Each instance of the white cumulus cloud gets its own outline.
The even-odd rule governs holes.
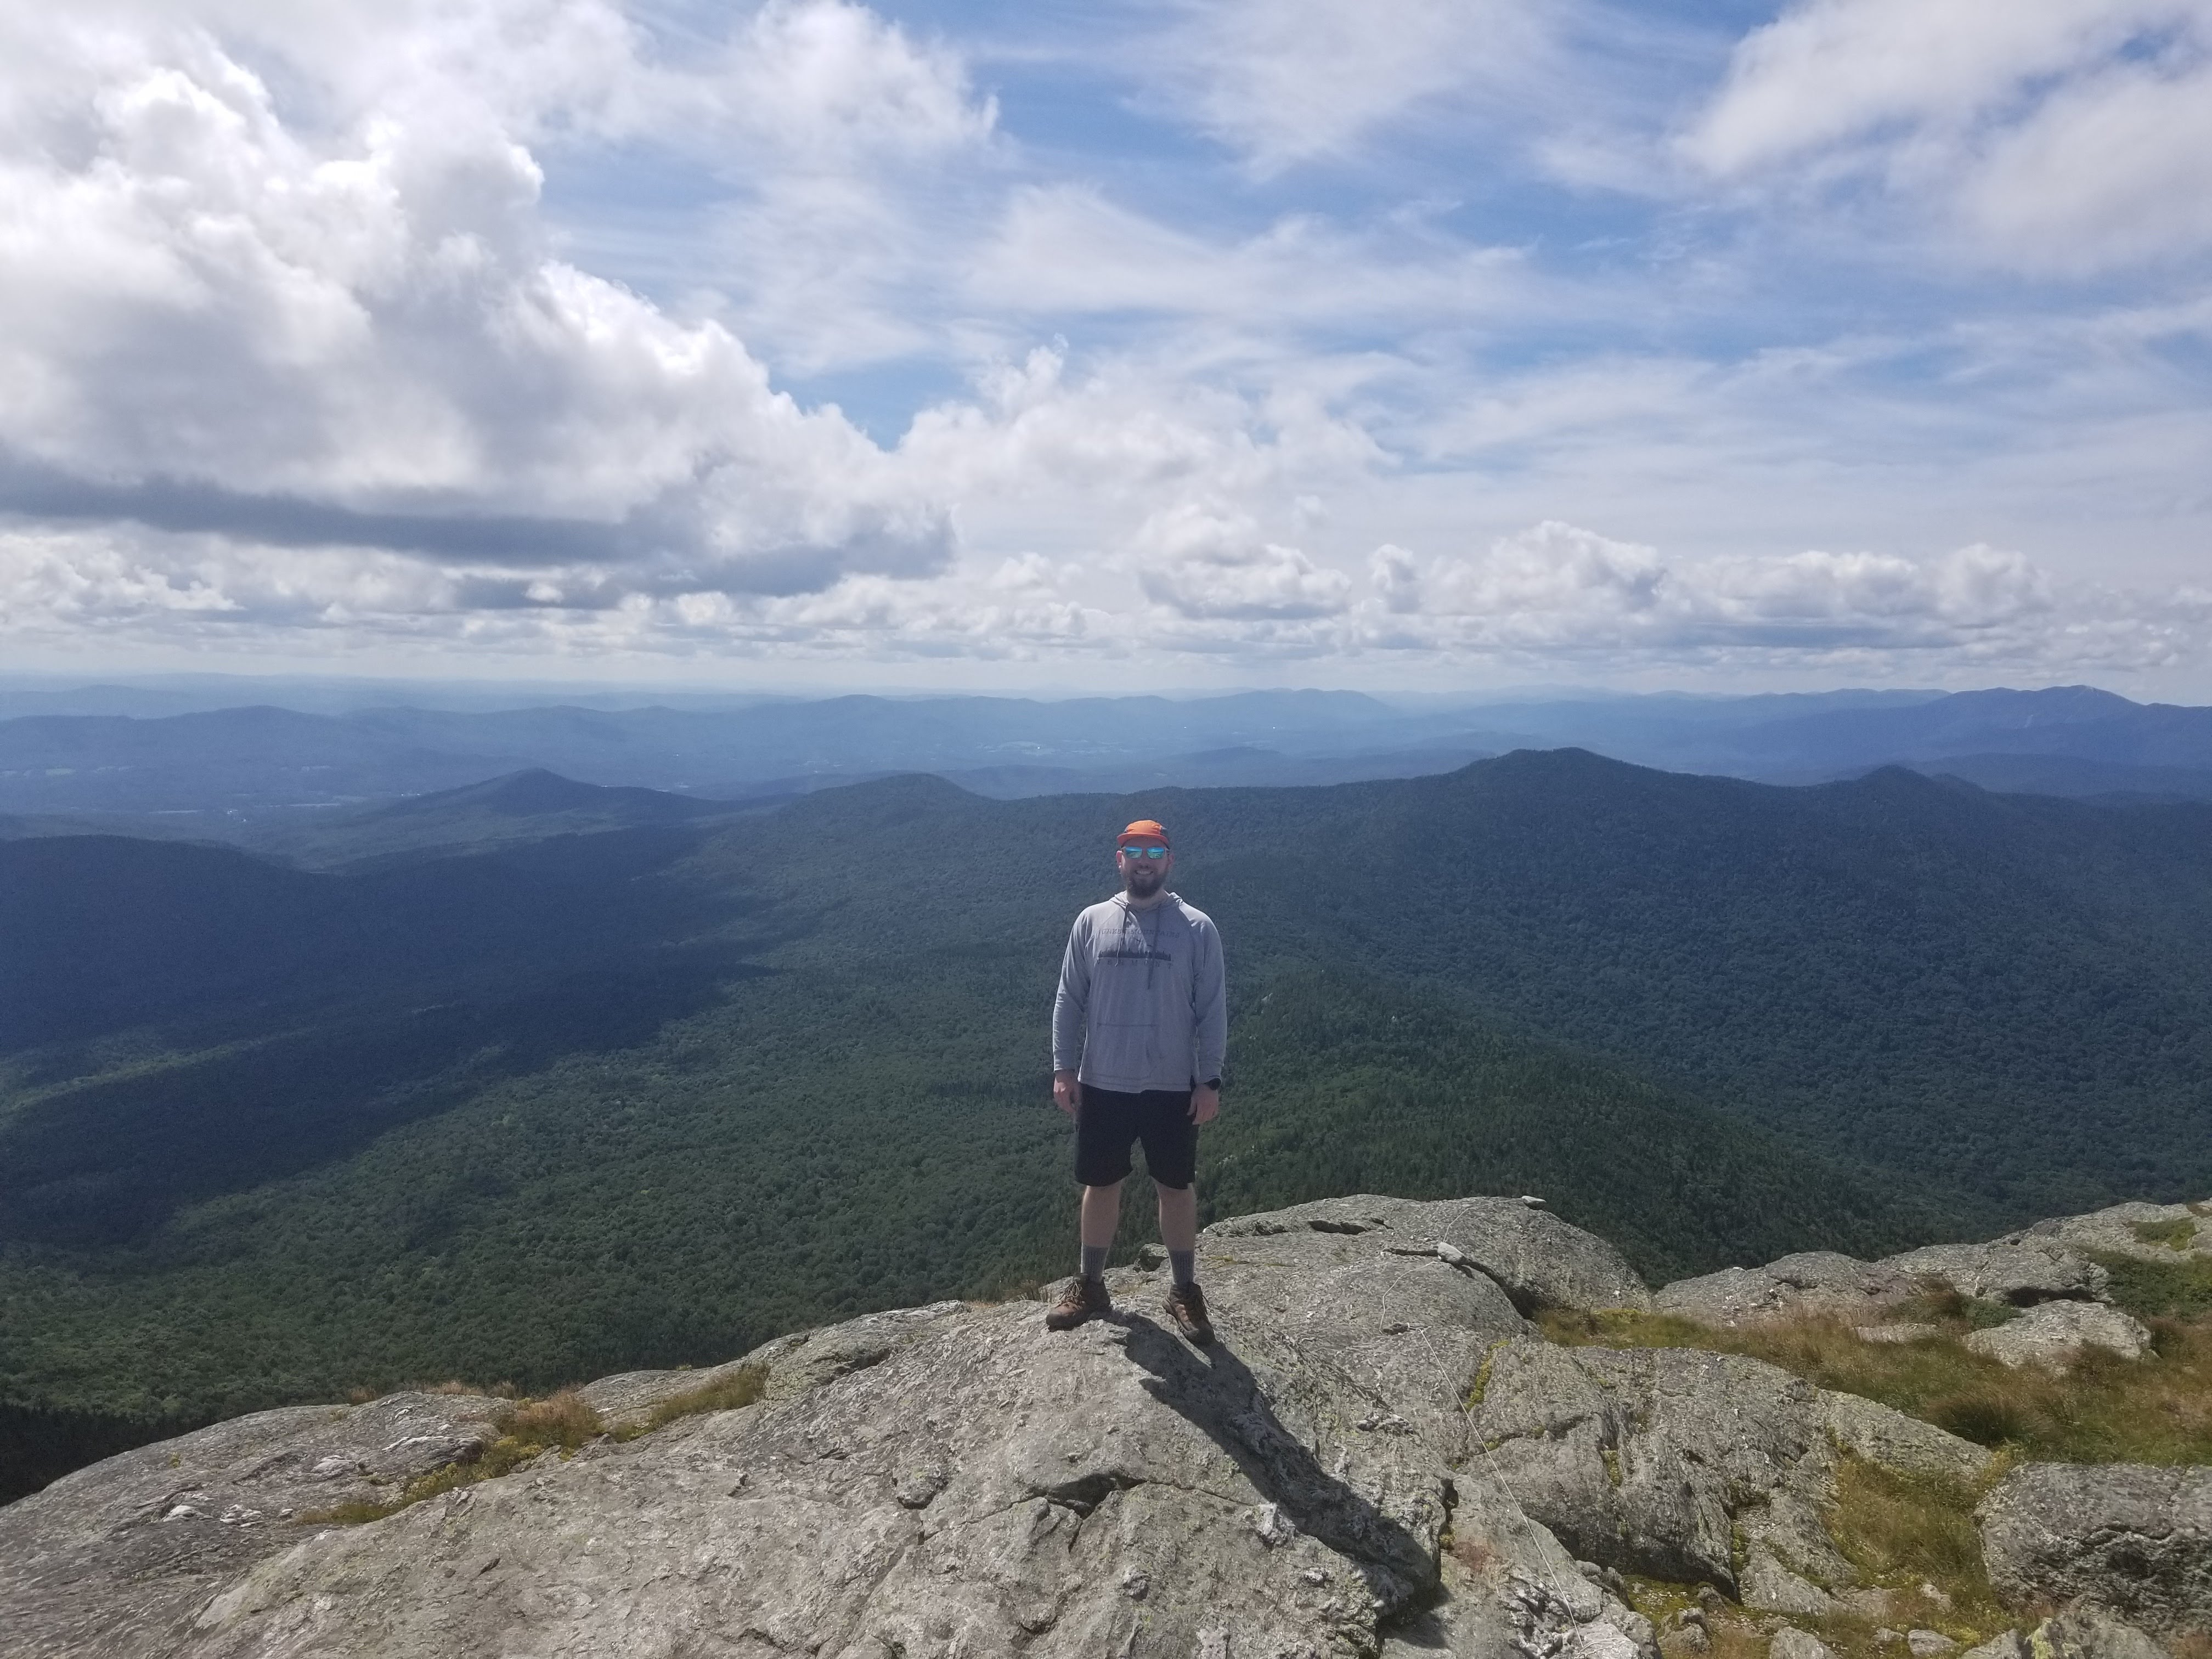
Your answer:
[[[2033,269],[2082,274],[2212,246],[2212,0],[1950,0],[1935,6],[1910,0],[1802,0],[1739,43],[1724,83],[1681,139],[1685,155],[1721,178],[1830,183],[1856,179],[1930,209],[1958,252]]]
[[[1150,599],[1193,620],[1293,620],[1329,616],[1346,609],[1352,584],[1345,572],[1321,567],[1299,549],[1268,541],[1251,518],[1194,503],[1182,503],[1153,515],[1139,528],[1133,548],[1142,587]]]
[[[579,118],[616,120],[606,64],[547,79],[546,102],[518,112],[499,83],[429,110],[411,93],[380,102],[374,64],[352,66],[344,92],[300,115],[210,29],[121,13],[41,22],[37,52],[0,70],[0,507],[65,521],[128,522],[268,545],[356,546],[423,560],[459,605],[611,605],[627,592],[804,592],[857,572],[918,575],[943,567],[954,543],[950,508],[835,411],[807,411],[774,388],[762,363],[719,322],[684,319],[559,258],[542,220],[540,164],[518,133],[557,123],[561,93]],[[942,77],[869,74],[854,8],[771,5],[726,47],[747,73],[720,62],[695,91],[757,121],[803,104],[818,115],[810,143],[854,143],[876,128],[961,134],[965,105],[945,103]],[[438,75],[450,27],[416,42]],[[545,7],[556,20],[600,8]]]
[[[1668,559],[1656,550],[1551,520],[1474,553],[1427,559],[1387,544],[1370,560],[1370,638],[1381,646],[1492,655],[1805,665],[1825,662],[1863,667],[1889,658],[2031,665],[2142,668],[2169,664],[2201,646],[2203,616],[2178,614],[2147,596],[2083,586],[2068,593],[2021,553],[1975,544],[1923,561],[1867,551]]]
[[[1439,0],[1164,0],[1141,14],[872,8],[852,0],[86,0],[0,11],[0,619],[15,641],[159,641],[175,651],[641,653],[908,662],[1177,660],[1230,680],[1248,663],[1310,659],[1411,678],[1473,659],[1659,673],[1737,663],[1880,675],[2203,662],[2204,607],[2171,596],[2203,563],[2206,256],[2212,252],[2212,0],[1784,0],[1746,29],[1649,7]],[[1559,146],[1629,162],[1559,174]],[[2006,266],[2004,280],[1960,282],[1960,258]]]

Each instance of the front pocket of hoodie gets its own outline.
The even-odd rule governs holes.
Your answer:
[[[1156,1022],[1161,982],[1172,979],[1172,962],[1138,954],[1102,953],[1094,964],[1091,986],[1092,1022],[1097,1035],[1140,1030],[1149,1035]],[[1152,984],[1147,985],[1148,968]]]

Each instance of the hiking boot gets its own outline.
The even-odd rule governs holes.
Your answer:
[[[1202,1292],[1197,1283],[1172,1287],[1164,1299],[1164,1310],[1184,1335],[1194,1344],[1205,1346],[1213,1340],[1213,1332]]]
[[[1046,1316],[1047,1328],[1056,1331],[1069,1329],[1111,1311],[1111,1303],[1102,1279],[1078,1277]]]

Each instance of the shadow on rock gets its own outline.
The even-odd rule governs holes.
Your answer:
[[[1385,1608],[1399,1607],[1436,1582],[1437,1566],[1431,1546],[1348,1485],[1327,1473],[1307,1446],[1280,1423],[1259,1380],[1231,1346],[1219,1337],[1201,1354],[1142,1315],[1125,1316],[1126,1352],[1149,1375],[1142,1383],[1147,1393],[1203,1431],[1233,1462],[1275,1514],[1259,1519],[1261,1539],[1272,1547],[1301,1530],[1364,1569]]]

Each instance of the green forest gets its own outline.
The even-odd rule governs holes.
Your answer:
[[[1068,921],[1110,887],[1112,832],[1140,814],[1175,830],[1177,890],[1218,920],[1231,966],[1231,1055],[1224,1119],[1202,1140],[1201,1198],[1209,1218],[1347,1192],[1528,1192],[1620,1243],[1653,1280],[1816,1246],[1868,1254],[2131,1197],[2202,1196],[2212,1180],[2212,1056],[2201,1018],[2212,973],[2212,811],[1992,796],[1899,773],[1806,790],[1658,774],[1564,751],[1511,756],[1442,777],[1337,787],[988,801],[925,777],[827,791],[749,817],[414,851],[313,873],[227,849],[94,836],[0,843],[0,1428],[20,1450],[8,1492],[137,1437],[261,1406],[457,1377],[538,1390],[623,1368],[724,1360],[778,1333],[884,1305],[1023,1294],[1068,1269],[1073,1237],[1069,1129],[1047,1102],[1046,1014]],[[1149,1194],[1132,1182],[1123,1254],[1150,1236]]]

